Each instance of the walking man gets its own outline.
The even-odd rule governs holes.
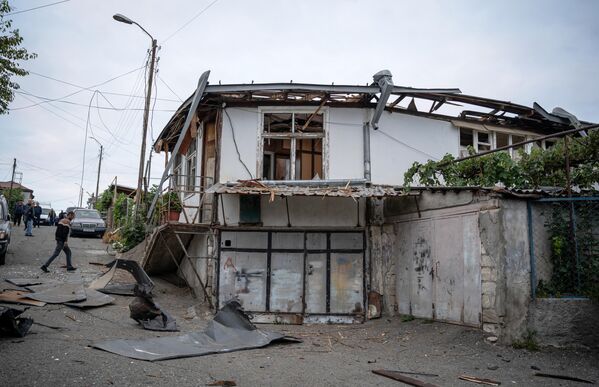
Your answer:
[[[34,209],[34,213],[35,217],[34,227],[40,227],[40,223],[41,219],[42,209],[39,203],[40,202],[36,202]]]
[[[30,199],[27,204],[24,208],[23,214],[25,226],[25,236],[33,236],[32,232],[34,216],[34,209],[33,200]]]
[[[68,245],[68,238],[70,231],[71,224],[71,220],[74,219],[75,215],[73,211],[69,211],[66,216],[66,217],[60,220],[56,228],[55,236],[56,242],[56,247],[51,257],[41,266],[41,270],[47,273],[49,272],[48,267],[56,257],[58,257],[62,249],[66,255],[67,267],[67,271],[71,272],[76,270],[76,268],[72,266],[71,257],[71,251]]]
[[[23,215],[23,208],[24,206],[22,201],[20,199],[16,204],[14,210],[14,217],[15,215],[14,224],[16,226],[20,226],[21,223],[21,219]]]

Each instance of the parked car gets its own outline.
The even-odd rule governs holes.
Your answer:
[[[0,265],[5,265],[5,259],[11,237],[11,230],[10,217],[8,209],[8,204],[4,196],[0,194]]]
[[[46,207],[42,206],[42,212],[40,216],[40,224],[45,225],[50,225],[49,212],[50,214],[51,208]]]
[[[74,209],[75,217],[71,223],[71,236],[82,235],[94,235],[102,237],[106,230],[106,224],[96,209]]]

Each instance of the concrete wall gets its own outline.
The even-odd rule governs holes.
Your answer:
[[[581,298],[565,299],[546,298],[538,299],[530,304],[530,319],[528,328],[536,332],[536,338],[540,344],[560,347],[565,346],[575,346],[593,348],[599,348],[599,336],[596,331],[599,324],[599,304],[595,303],[588,299]]]
[[[289,219],[292,227],[356,227],[358,223],[358,202],[351,198],[341,198],[309,196],[296,196],[288,198],[289,212]],[[264,194],[261,198],[261,218],[263,227],[287,227],[288,223],[286,203],[284,198],[276,196],[273,202],[269,202],[269,196]],[[223,215],[223,205],[218,207],[220,223],[229,226],[235,226],[239,224],[239,195],[228,194],[220,195],[219,199],[223,201],[224,209],[224,218]],[[359,199],[359,222],[361,226],[365,226],[365,199]]]
[[[384,112],[381,118],[379,131],[370,130],[371,140],[372,182],[379,184],[402,184],[405,171],[416,161],[425,161],[431,158],[440,158],[446,153],[458,154],[458,130],[449,122],[397,113]],[[363,122],[368,122],[372,109],[324,108],[326,129],[324,173],[327,179],[359,179],[364,177],[363,154]],[[258,161],[258,144],[260,132],[261,110],[269,110],[268,106],[260,108],[226,108],[229,115],[223,114],[222,137],[220,168],[220,182],[234,181],[256,177]],[[233,139],[232,125],[241,159],[251,173],[251,177],[239,160]],[[292,111],[291,105],[287,110]]]

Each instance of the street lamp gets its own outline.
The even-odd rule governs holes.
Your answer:
[[[145,33],[149,36],[152,42],[150,68],[148,80],[147,93],[145,101],[145,105],[143,121],[143,129],[141,150],[138,176],[137,193],[135,198],[136,208],[136,214],[140,206],[142,194],[142,185],[144,173],[144,167],[146,142],[151,96],[154,72],[154,68],[157,45],[157,41],[140,25],[136,22],[121,14],[113,14],[113,19],[119,22],[127,24],[134,24],[140,28]]]

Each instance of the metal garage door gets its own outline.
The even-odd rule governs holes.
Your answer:
[[[480,327],[482,310],[481,301],[480,256],[481,254],[477,214],[461,214],[461,215],[425,220],[420,220],[398,223],[398,239],[399,253],[397,269],[397,294],[399,310],[401,314],[410,314],[416,317],[432,319]]]
[[[221,232],[219,260],[219,304],[235,297],[239,299],[245,309],[250,312],[261,312],[282,314],[337,315],[358,315],[364,312],[364,252],[365,244],[363,231],[301,231],[296,230],[282,231],[252,231],[228,230]]]

